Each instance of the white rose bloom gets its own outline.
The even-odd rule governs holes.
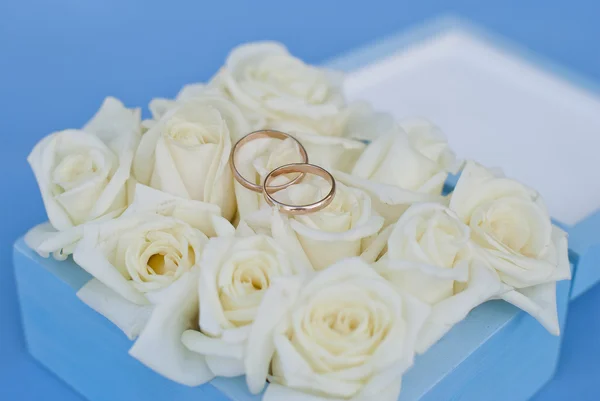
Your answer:
[[[199,269],[198,265],[209,236],[233,236],[234,229],[228,221],[221,217],[219,208],[212,204],[180,198],[137,184],[134,203],[118,218],[108,222],[86,225],[84,235],[73,254],[75,262],[95,277],[80,289],[77,295],[86,304],[112,321],[131,339],[140,335],[130,353],[143,363],[172,380],[189,385],[200,385],[213,377],[204,359],[189,351],[181,342],[181,335],[185,330],[196,327],[192,323],[198,312],[197,285]]]
[[[246,343],[249,332],[265,293],[276,278],[292,276],[299,273],[283,250],[272,238],[262,235],[252,235],[244,238],[233,237],[212,239],[207,245],[200,263],[202,267],[199,285],[200,312],[199,319],[199,330],[187,330],[182,337],[183,344],[193,351],[205,356],[209,367],[215,375],[229,377],[243,375],[245,371],[243,361],[246,351]]]
[[[311,163],[348,172],[366,145],[359,140],[377,138],[381,132],[389,130],[393,119],[386,113],[375,113],[368,104],[361,102],[346,105],[342,92],[342,74],[308,65],[291,55],[282,45],[271,42],[259,42],[240,46],[232,51],[224,67],[209,85],[210,90],[218,92],[234,101],[251,121],[253,129],[276,129],[295,135],[306,147]]]
[[[140,135],[140,109],[127,109],[118,99],[107,97],[93,118],[80,130],[71,129],[54,133],[46,137],[36,144],[28,159],[39,186],[48,217],[49,222],[33,228],[26,236],[26,241],[29,246],[41,255],[46,257],[52,252],[56,258],[64,259],[72,252],[82,233],[83,224],[96,220],[109,219],[122,213],[129,203],[127,187],[133,157]]]
[[[192,84],[184,85],[174,99],[160,98],[155,98],[150,101],[149,105],[149,109],[152,115],[152,120],[145,120],[143,123],[146,128],[150,128],[168,112],[173,109],[186,102],[199,97],[212,96],[225,96],[225,94],[216,87],[212,87],[202,83],[194,83]]]
[[[249,131],[247,122],[237,107],[226,99],[213,96],[205,96],[192,99],[169,111],[144,134],[136,153],[133,165],[133,176],[141,183],[182,198],[197,200],[218,205],[224,217],[231,221],[235,213],[236,206],[233,188],[233,179],[228,161],[232,145],[232,138],[240,137]]]
[[[331,204],[324,209],[315,213],[295,216],[284,215],[275,210],[270,213],[264,209],[247,218],[247,222],[252,226],[261,226],[260,218],[270,221],[266,223],[272,227],[272,235],[294,259],[317,270],[321,270],[342,259],[361,255],[366,249],[383,225],[383,218],[372,210],[369,195],[359,190],[347,187],[338,182],[335,196]],[[276,193],[276,199],[285,203],[296,205],[309,204],[323,198],[330,191],[330,184],[323,179],[308,176],[302,181]]]
[[[283,45],[272,42],[257,42],[242,45],[234,49],[227,58],[224,68],[219,72],[211,84],[224,90],[232,101],[236,103],[253,122],[255,129],[268,126],[270,121],[304,119],[317,120],[335,115],[345,103],[342,93],[342,79],[341,74],[308,65],[291,55]]]
[[[221,217],[219,208],[211,204],[178,198],[139,184],[136,188],[134,203],[119,217],[110,221],[85,225],[83,237],[74,252],[74,261],[96,278],[81,288],[77,295],[88,305],[115,323],[131,338],[135,337],[143,326],[144,321],[136,320],[134,314],[121,311],[126,304],[130,311],[139,311],[144,316],[146,308],[135,307],[153,304],[154,293],[172,284],[197,264],[208,236],[233,235],[234,229],[228,221]]]
[[[495,272],[479,261],[474,261],[473,248],[470,238],[470,229],[454,213],[444,206],[436,203],[413,204],[390,229],[386,252],[376,265],[376,270],[400,290],[411,295],[432,306],[432,313],[419,337],[417,351],[422,353],[441,338],[453,325],[464,319],[472,309],[495,296],[501,294],[505,289]]]
[[[571,275],[568,254],[566,233],[552,224],[546,208],[539,194],[516,181],[495,175],[490,171],[475,163],[469,161],[463,171],[450,200],[450,207],[471,230],[473,240],[479,245],[480,254],[498,274],[501,280],[515,290],[502,294],[502,298],[533,315],[552,333],[558,334],[559,328],[556,306],[556,281],[570,279]]]
[[[394,125],[393,119],[388,113],[375,112],[366,102],[356,102],[342,108],[339,113],[330,118],[318,120],[291,120],[274,122],[271,127],[294,135],[305,147],[309,156],[311,163],[319,165],[327,169],[334,169],[346,172],[350,171],[366,147],[364,140],[371,140],[379,137],[390,131]]]
[[[372,269],[368,264],[358,257],[341,261],[328,269],[317,273],[307,280],[298,277],[276,281],[266,293],[251,331],[245,361],[248,387],[253,394],[263,390],[267,377],[271,383],[263,395],[263,401],[296,400],[311,400],[396,401],[399,395],[402,375],[413,363],[414,347],[423,324],[429,313],[429,307],[409,295],[402,295]]]
[[[373,206],[385,219],[387,224],[394,223],[410,204],[420,202],[443,202],[441,194],[448,172],[454,171],[457,166],[454,155],[440,130],[429,122],[422,120],[405,122],[370,143],[355,164],[350,174],[339,171],[334,172],[335,177],[346,184],[366,191],[373,198]]]

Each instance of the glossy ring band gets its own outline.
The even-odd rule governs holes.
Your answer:
[[[273,138],[283,140],[290,138],[297,144],[303,163],[308,163],[308,156],[306,151],[302,144],[296,139],[290,135],[283,132],[272,130],[259,130],[246,135],[237,142],[233,147],[231,151],[229,162],[235,179],[244,187],[255,192],[263,192],[263,185],[254,184],[242,176],[235,164],[235,155],[239,148],[253,140],[261,138]],[[296,183],[302,180],[305,174],[301,174],[283,185],[269,186],[268,189],[273,192],[276,192]]]
[[[263,184],[264,196],[267,203],[271,206],[277,207],[286,214],[293,215],[302,215],[316,212],[328,206],[333,201],[336,190],[336,183],[334,177],[326,170],[318,166],[306,163],[291,163],[277,168],[272,171],[266,176]],[[291,205],[280,202],[276,200],[272,197],[272,193],[278,192],[267,184],[277,176],[290,173],[298,173],[318,175],[328,181],[331,185],[331,189],[327,195],[322,199],[313,203],[305,205]]]

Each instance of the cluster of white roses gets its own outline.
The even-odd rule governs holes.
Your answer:
[[[504,299],[536,317],[551,333],[558,334],[555,281],[571,278],[565,233],[553,225],[539,195],[518,182],[497,175],[474,162],[467,162],[452,194],[442,196],[443,183],[458,165],[441,131],[422,119],[399,123],[361,103],[346,104],[338,74],[302,63],[276,43],[256,43],[235,48],[218,74],[207,84],[186,85],[175,100],[155,99],[149,104],[153,119],[142,122],[139,109],[127,109],[116,99],[108,97],[96,115],[80,130],[67,130],[51,134],[36,145],[29,159],[39,185],[50,222],[32,229],[25,240],[41,255],[65,258],[72,254],[76,263],[95,277],[77,293],[81,299],[121,328],[135,342],[129,353],[152,369],[181,384],[197,386],[217,376],[246,376],[250,392],[259,393],[269,381],[263,400],[397,400],[402,374],[412,365],[415,354],[424,352],[474,308],[489,299]],[[339,184],[335,199],[326,209],[310,215],[286,216],[265,204],[263,197],[235,183],[228,164],[232,144],[250,131],[267,128],[281,130],[295,136],[307,149],[310,161],[331,170]],[[244,176],[258,183],[274,168],[300,159],[294,141],[263,138],[241,148],[237,165]],[[305,204],[320,198],[328,190],[320,180],[308,178],[277,193],[288,203]]]

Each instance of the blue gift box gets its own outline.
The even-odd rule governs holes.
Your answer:
[[[113,324],[80,301],[75,294],[91,277],[71,260],[61,261],[43,258],[28,248],[21,238],[14,246],[14,264],[26,340],[31,355],[90,401],[179,401],[190,400],[235,401],[257,401],[260,397],[249,394],[243,378],[228,379],[218,378],[201,387],[191,388],[169,381],[143,365],[127,354],[132,342]],[[466,319],[454,327],[443,339],[424,354],[417,357],[415,364],[404,377],[400,401],[436,401],[451,400],[523,401],[528,399],[553,376],[560,350],[561,338],[551,335],[532,317],[503,301],[491,301],[473,310]],[[564,281],[557,284],[557,298],[560,326],[564,329],[571,285],[571,281]]]
[[[70,260],[61,262],[40,257],[28,248],[21,239],[14,246],[14,263],[27,345],[33,357],[91,401],[123,401],[127,400],[164,401],[194,400],[241,401],[260,400],[260,396],[253,396],[248,393],[243,378],[229,379],[218,378],[201,387],[189,388],[165,379],[129,356],[128,351],[132,344],[120,330],[80,301],[75,294],[91,277]],[[450,400],[523,401],[528,399],[553,376],[560,351],[561,338],[551,335],[529,315],[502,301],[491,301],[477,308],[426,353],[418,357],[414,366],[405,374],[400,401],[439,401]],[[600,213],[569,227],[571,256],[577,270],[574,280],[560,282],[557,286],[557,301],[561,330],[564,330],[569,298],[578,296],[600,280],[600,243]],[[474,30],[460,21],[444,20],[412,33],[393,38],[336,60],[331,64],[349,71],[449,29]]]
[[[569,244],[570,248],[579,255],[579,259],[577,263],[578,269],[577,275],[574,279],[571,297],[571,299],[575,299],[590,289],[600,281],[600,210],[572,227],[568,230],[569,234]]]

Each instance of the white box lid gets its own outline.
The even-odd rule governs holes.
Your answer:
[[[507,176],[517,179],[539,191],[546,202],[553,217],[567,224],[574,224],[600,207],[600,97],[561,76],[548,72],[548,65],[541,66],[529,57],[460,24],[453,24],[435,29],[430,26],[419,34],[411,33],[342,57],[329,65],[352,70],[347,77],[346,89],[349,99],[366,99],[377,109],[390,112],[398,119],[417,116],[426,117],[441,127],[459,157],[476,160],[490,167],[501,167]]]

